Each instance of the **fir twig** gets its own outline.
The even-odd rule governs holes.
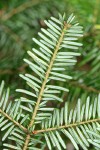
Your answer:
[[[38,97],[36,105],[34,109],[34,110],[31,121],[30,120],[29,128],[31,128],[34,123],[34,120],[36,116],[39,106],[42,96],[44,92],[45,86],[47,82],[48,78],[52,68],[52,66],[56,57],[58,51],[61,43],[63,39],[65,32],[66,29],[70,27],[70,25],[66,24],[65,24],[60,37],[56,46],[56,47],[54,51],[54,53],[51,60],[49,65],[47,66],[49,66],[47,71],[46,74],[45,79],[42,85],[39,96]],[[27,135],[25,143],[23,150],[26,150],[29,142],[29,135]]]
[[[27,133],[28,132],[27,128],[26,128],[22,125],[9,116],[9,115],[0,109],[0,113],[11,121],[17,126],[23,130],[23,131]]]
[[[63,125],[58,127],[50,128],[39,130],[35,130],[34,129],[33,134],[37,134],[46,132],[53,131],[66,128],[71,128],[81,125],[93,123],[98,122],[100,122],[100,118],[96,119],[94,119],[80,122],[75,123],[67,125]]]
[[[33,6],[34,5],[39,4],[37,3],[42,2],[42,0],[33,0],[26,2],[16,8],[12,9],[11,11],[6,14],[2,13],[5,15],[2,15],[2,20],[5,21],[9,19],[16,14],[17,14],[23,11],[28,8]]]

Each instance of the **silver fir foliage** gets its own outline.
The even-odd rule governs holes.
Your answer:
[[[34,43],[37,46],[33,48],[32,51],[28,51],[28,55],[32,58],[32,62],[28,59],[23,59],[29,66],[32,71],[32,74],[28,74],[28,73],[24,75],[20,74],[20,77],[25,80],[26,84],[32,89],[31,91],[24,89],[18,89],[15,91],[22,93],[21,97],[14,100],[14,102],[9,101],[9,88],[5,91],[4,85],[4,81],[2,81],[0,89],[0,127],[4,134],[2,138],[4,149],[5,150],[15,149],[16,150],[39,150],[44,149],[47,145],[49,150],[52,150],[54,147],[60,150],[66,149],[65,141],[63,137],[66,137],[66,141],[68,138],[73,144],[76,150],[79,150],[79,144],[83,150],[88,150],[91,143],[96,150],[100,148],[100,104],[100,95],[96,96],[93,102],[89,96],[86,98],[86,102],[83,104],[81,104],[81,99],[79,99],[75,107],[70,109],[68,102],[63,102],[62,93],[70,92],[68,87],[62,86],[65,84],[58,85],[54,85],[55,81],[62,83],[72,79],[73,77],[67,74],[67,70],[72,66],[77,63],[76,56],[80,56],[80,53],[77,52],[77,50],[82,44],[78,42],[78,38],[82,37],[83,35],[82,27],[75,21],[75,17],[72,13],[66,21],[65,15],[59,15],[59,19],[52,17],[48,21],[44,21],[47,26],[47,30],[42,28],[38,34],[40,38],[38,40],[33,38]],[[47,105],[50,101],[58,103],[64,103],[64,107],[58,108],[50,107]],[[6,139],[13,142],[10,144],[5,142]]]

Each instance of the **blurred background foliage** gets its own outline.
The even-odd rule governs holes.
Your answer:
[[[37,37],[37,33],[41,27],[47,28],[42,20],[47,19],[51,16],[58,17],[58,12],[62,14],[65,12],[67,16],[72,13],[74,13],[76,17],[79,22],[84,28],[84,36],[79,40],[83,43],[83,47],[78,51],[81,52],[81,56],[77,58],[78,62],[74,67],[68,68],[68,72],[73,76],[73,80],[67,82],[69,83],[64,83],[66,87],[69,87],[70,91],[68,94],[63,94],[64,99],[72,101],[80,97],[82,98],[84,103],[85,98],[89,95],[93,97],[100,92],[100,14],[100,0],[19,0],[21,1],[15,0],[0,0],[0,81],[5,80],[7,86],[11,87],[11,97],[12,99],[16,96],[15,89],[19,87],[21,88],[27,86],[19,77],[19,73],[31,72],[30,71],[27,66],[23,61],[23,58],[27,57],[27,50],[31,50],[34,45],[32,41],[32,37]],[[60,83],[55,83],[58,84]]]

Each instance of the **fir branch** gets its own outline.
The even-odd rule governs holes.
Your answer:
[[[62,149],[60,145],[61,141],[61,138],[59,138],[60,134],[63,133],[71,140],[77,150],[79,150],[78,144],[80,144],[84,150],[88,150],[89,145],[88,138],[92,138],[88,136],[86,132],[87,132],[88,129],[95,132],[96,128],[99,127],[100,127],[100,109],[99,105],[100,101],[100,95],[98,95],[98,98],[96,97],[93,103],[94,104],[89,105],[90,103],[90,97],[87,98],[86,103],[81,106],[81,100],[79,99],[75,108],[69,111],[69,106],[67,102],[65,103],[64,107],[61,108],[61,110],[57,109],[53,112],[53,115],[49,118],[43,121],[42,120],[41,127],[42,128],[41,130],[33,131],[33,134],[36,134],[43,133],[45,136],[46,141],[48,146],[50,150],[53,149],[50,147],[52,147],[50,143],[49,138],[51,139],[52,136],[52,138],[56,143],[56,147],[60,150]],[[92,129],[93,127],[93,131]],[[84,142],[85,140],[85,144]],[[63,142],[63,139],[62,140]],[[66,149],[66,146],[65,147]]]
[[[72,81],[68,83],[71,85],[76,85],[74,86],[79,87],[83,89],[88,91],[89,92],[93,92],[99,94],[100,92],[100,90],[97,90],[96,88],[89,86],[88,86],[84,84],[79,83],[76,81]]]
[[[12,37],[12,39],[16,40],[14,41],[20,44],[21,46],[23,42],[21,38],[19,38],[21,37],[17,35],[19,34],[17,34],[11,30],[11,28],[7,26],[3,25],[1,25],[1,29],[2,29]]]
[[[25,141],[24,145],[23,150],[27,150],[28,145],[31,137],[30,134],[28,134]]]
[[[26,9],[31,7],[39,3],[40,1],[40,0],[32,0],[27,2],[26,2],[16,8],[12,9],[11,11],[6,14],[2,13],[5,15],[2,15],[2,20],[5,21],[9,19],[13,16],[25,10]],[[41,1],[42,2],[42,0]]]
[[[76,127],[77,126],[86,124],[86,125],[91,123],[100,122],[100,118],[96,119],[93,119],[85,121],[75,123],[67,125],[63,125],[58,127],[50,128],[39,130],[35,130],[31,133],[36,134],[47,132],[52,131],[53,131],[66,128],[66,129],[69,128]]]
[[[61,86],[55,86],[50,83],[50,81],[48,85],[48,81],[55,80],[64,81],[64,82],[69,79],[72,79],[72,77],[67,75],[63,73],[64,72],[60,73],[58,72],[62,70],[67,70],[63,67],[66,66],[73,65],[77,62],[73,57],[81,55],[79,53],[67,51],[68,52],[62,51],[60,50],[63,49],[78,49],[78,47],[82,46],[82,44],[75,41],[80,37],[83,36],[82,26],[78,26],[78,23],[74,24],[72,23],[75,17],[73,14],[68,18],[67,22],[65,22],[65,15],[61,16],[60,14],[58,19],[51,17],[51,20],[45,21],[45,22],[47,26],[47,30],[43,29],[41,29],[43,33],[38,33],[41,38],[40,40],[33,38],[33,40],[39,47],[40,51],[36,50],[38,49],[33,48],[33,53],[30,51],[28,51],[28,54],[33,58],[34,62],[35,63],[33,63],[26,59],[24,59],[25,62],[29,64],[30,68],[35,72],[35,74],[39,76],[39,78],[36,77],[29,74],[21,75],[19,76],[24,79],[29,86],[33,89],[35,93],[30,92],[26,90],[20,89],[15,90],[18,92],[21,92],[34,97],[34,102],[32,108],[33,106],[33,114],[31,113],[32,117],[28,126],[28,130],[32,131],[35,126],[36,122],[37,123],[36,119],[40,122],[43,120],[40,120],[48,117],[48,113],[46,112],[44,116],[37,116],[40,114],[37,112],[42,111],[42,112],[45,110],[49,111],[53,111],[53,108],[45,108],[48,99],[53,100],[57,100],[61,102],[63,101],[62,99],[55,95],[55,92],[68,91],[69,90]],[[25,141],[23,146],[23,150],[25,150],[28,148],[29,144],[31,141],[30,135],[28,134]],[[30,112],[29,107],[26,107],[22,106],[23,109]],[[49,93],[51,88],[53,92]],[[45,100],[44,103],[40,101]],[[56,67],[60,65],[60,68]],[[43,105],[41,109],[41,104]],[[74,59],[71,59],[69,58],[73,58]]]
[[[65,25],[62,31],[61,37],[59,39],[58,44],[57,44],[55,49],[54,52],[54,53],[50,62],[48,69],[46,73],[45,79],[42,85],[40,93],[35,107],[31,121],[29,127],[31,127],[33,125],[34,121],[35,118],[37,113],[38,109],[42,96],[44,92],[45,86],[46,84],[50,73],[55,59],[58,51],[61,43],[63,39],[64,35],[65,32],[64,32],[70,25],[65,24]]]
[[[31,121],[28,128],[31,128],[34,122],[35,117],[36,117],[39,106],[42,96],[44,92],[45,86],[47,82],[48,78],[52,68],[52,66],[56,57],[58,51],[61,43],[63,39],[65,32],[66,29],[70,27],[70,25],[69,25],[65,23],[65,24],[60,37],[57,44],[55,49],[54,52],[54,53],[50,62],[48,69],[46,73],[45,79],[42,85],[39,96],[38,95],[38,99],[35,107],[34,110]],[[27,135],[25,143],[24,148],[23,150],[26,150],[29,142],[29,135]]]
[[[12,122],[17,126],[23,130],[24,132],[28,133],[27,127],[26,129],[23,125],[22,125],[9,116],[9,115],[0,109],[0,113]]]

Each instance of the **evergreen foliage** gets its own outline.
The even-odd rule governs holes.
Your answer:
[[[73,69],[77,61],[76,56],[80,56],[78,48],[83,45],[77,40],[83,36],[82,26],[80,26],[78,22],[75,21],[75,17],[72,13],[66,21],[65,13],[63,16],[59,14],[59,18],[51,17],[48,21],[44,21],[47,27],[47,29],[42,28],[38,34],[40,38],[39,39],[33,38],[34,43],[35,47],[30,51],[28,51],[28,55],[32,58],[23,59],[28,65],[32,73],[21,74],[20,77],[24,79],[26,83],[30,88],[24,89],[18,89],[15,91],[22,93],[20,97],[15,99],[14,102],[9,101],[9,89],[5,90],[4,87],[4,80],[1,84],[0,91],[0,125],[1,129],[4,133],[3,136],[2,141],[4,141],[3,145],[5,150],[11,149],[22,150],[32,150],[45,149],[47,144],[49,150],[56,149],[60,150],[62,149],[66,149],[66,140],[69,139],[74,144],[75,149],[79,150],[79,146],[81,146],[83,150],[88,150],[91,143],[94,147],[94,149],[100,149],[99,143],[100,135],[100,105],[99,84],[99,78],[98,76],[100,71],[99,60],[99,56],[92,55],[96,52],[99,53],[98,49],[94,49],[93,51],[88,53],[83,61],[78,64],[78,67],[80,67],[86,63],[94,58],[94,60],[91,65],[92,68],[89,73],[76,69],[76,70]],[[93,85],[97,89],[92,88],[92,90],[86,87],[82,86],[90,92],[90,90],[96,93],[91,97],[88,92],[84,93],[82,97],[78,95],[80,95],[80,88],[77,89],[71,85],[77,84],[73,81],[68,84],[71,79],[76,80],[80,87],[80,82],[87,82],[87,85]],[[79,97],[76,105],[74,108],[70,98],[72,94],[74,99],[74,97]],[[69,92],[68,98],[65,102],[65,97],[67,92]],[[10,142],[4,142],[7,138]],[[96,70],[99,73],[94,74]],[[53,103],[53,107],[49,105]],[[87,80],[91,77],[91,80]],[[70,102],[67,101],[70,99]]]

